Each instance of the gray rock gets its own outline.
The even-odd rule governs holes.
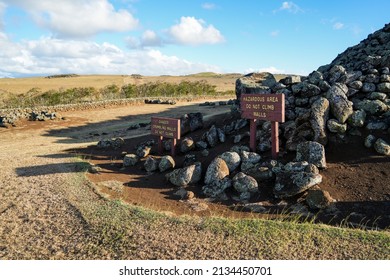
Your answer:
[[[197,149],[202,150],[207,149],[208,145],[205,141],[197,141],[195,145]]]
[[[383,82],[385,83],[381,83],[377,85],[377,89],[379,92],[390,93],[390,82]]]
[[[376,74],[370,74],[366,75],[366,76],[364,80],[365,83],[370,83],[374,84],[374,87],[379,81],[379,76]],[[372,69],[375,70],[377,69]]]
[[[281,172],[277,174],[274,189],[274,195],[278,198],[286,198],[294,196],[301,193],[318,184],[322,183],[322,175],[318,174],[303,172]]]
[[[349,101],[346,95],[348,91],[348,88],[343,84],[335,83],[330,89],[327,94],[330,104],[331,111],[332,113],[340,123],[345,123],[350,116],[353,112],[353,103]]]
[[[362,88],[363,84],[362,82],[357,80],[358,81],[355,81],[351,82],[348,86],[353,89],[358,90],[360,90]]]
[[[347,77],[346,84],[348,84],[350,87],[353,82],[358,81],[358,79],[362,76],[362,72],[360,71],[352,71],[347,73]]]
[[[248,120],[246,119],[239,119],[235,122],[234,126],[234,130],[236,130],[236,131],[241,129],[245,127],[248,123]]]
[[[330,88],[331,87],[327,81],[323,80],[319,82],[318,86],[322,92],[327,92]]]
[[[171,151],[172,140],[170,139],[163,141],[163,146],[165,151]]]
[[[363,82],[363,85],[361,89],[362,92],[366,93],[370,93],[375,91],[376,89],[376,85],[373,83],[369,83],[365,82],[364,84]]]
[[[252,152],[242,151],[241,156],[242,163],[244,163],[248,162],[252,164],[256,164],[256,163],[260,162],[261,158],[262,157],[258,154],[254,152]]]
[[[387,142],[380,138],[375,141],[374,148],[379,154],[381,154],[385,155],[390,156],[390,146]]]
[[[305,161],[301,161],[299,162],[290,162],[286,164],[286,165],[282,167],[282,171],[293,172],[305,172],[310,173],[319,174],[319,171],[317,167],[313,164],[309,163]]]
[[[295,75],[292,75],[288,76],[281,81],[286,85],[289,85],[299,83],[301,82],[301,76]]]
[[[226,136],[223,130],[219,128],[217,128],[217,133],[219,142],[221,143],[225,143],[226,139]]]
[[[377,100],[384,101],[387,97],[388,96],[384,93],[378,92],[373,92],[367,97],[372,100]]]
[[[166,179],[174,185],[180,187],[185,187],[189,185],[189,184],[193,184],[198,183],[201,179],[202,168],[200,162],[190,166],[178,169],[176,169],[165,175]]]
[[[333,200],[329,193],[329,192],[319,189],[312,189],[314,190],[309,190],[306,199],[305,199],[310,209],[315,210],[323,209],[329,206]]]
[[[383,83],[390,83],[390,75],[388,74],[382,74],[380,77],[380,82]]]
[[[344,67],[340,65],[336,65],[332,67],[329,72],[328,75],[327,79],[331,85],[335,85],[337,83],[345,83],[347,80],[347,73]]]
[[[223,159],[216,157],[210,164],[207,169],[205,177],[205,185],[209,185],[216,181],[221,180],[226,177],[230,175],[229,169],[226,163]]]
[[[201,153],[203,157],[207,157],[209,155],[209,151],[206,149],[204,149],[204,151],[203,149]]]
[[[242,172],[240,172],[234,176],[232,182],[233,180],[233,186],[236,191],[240,193],[244,193],[248,192],[250,193],[254,193],[258,191],[258,184],[256,180],[252,177]]]
[[[272,146],[271,137],[267,138],[265,138],[260,141],[257,146],[257,150],[261,152],[265,152],[271,150]]]
[[[203,115],[199,112],[195,113],[191,113],[183,115],[180,119],[181,121],[181,135],[185,135],[187,133],[191,131],[192,132],[197,130],[203,128]]]
[[[326,99],[321,97],[321,98],[314,102],[312,106],[311,107],[311,114],[310,123],[312,128],[314,132],[314,141],[316,141],[324,145],[326,145],[328,141],[326,129],[326,123],[329,118],[329,101]]]
[[[230,173],[237,169],[239,166],[241,162],[241,159],[239,154],[235,152],[226,152],[219,156],[219,157],[224,160],[228,167]]]
[[[190,137],[185,137],[185,138],[181,140],[180,147],[180,151],[183,153],[187,153],[195,149],[195,144],[194,140]]]
[[[364,143],[365,147],[369,148],[373,147],[374,144],[376,140],[376,137],[375,136],[370,134],[371,135],[368,135],[365,139]]]
[[[147,172],[151,172],[156,171],[159,167],[159,160],[149,155],[144,164],[144,167]]]
[[[250,152],[250,148],[248,146],[240,145],[237,145],[233,146],[230,150],[230,151],[235,152],[239,154],[242,154],[243,151]]]
[[[363,100],[363,101],[358,103],[356,107],[363,110],[367,113],[371,114],[372,115],[380,115],[384,113],[388,110],[388,106],[386,104],[379,100]]]
[[[217,130],[214,124],[207,133],[206,131],[206,140],[210,147],[215,147],[217,145],[218,141],[218,135]]]
[[[237,136],[234,136],[233,142],[234,144],[238,144],[240,142],[244,139],[250,137],[250,133],[248,132],[244,132],[246,133],[235,135]]]
[[[160,161],[159,164],[159,170],[160,172],[164,172],[175,167],[175,163],[174,159],[170,156],[169,155],[167,156],[163,156]]]
[[[221,180],[215,181],[212,184],[203,186],[202,188],[202,192],[208,197],[217,198],[223,198],[226,196],[225,193],[226,190],[232,187],[232,180],[228,177],[226,177]]]
[[[144,147],[140,146],[136,151],[136,155],[140,158],[144,158],[148,156],[150,154],[151,148],[152,147],[146,146]]]
[[[243,209],[247,210],[254,213],[266,213],[268,212],[267,208],[263,206],[262,202],[256,202],[254,203],[247,203],[243,205]]]
[[[299,95],[307,98],[318,95],[322,92],[318,86],[311,84],[307,82],[300,82],[302,83],[294,84],[291,88],[292,90],[295,95]]]
[[[195,154],[187,154],[184,159],[183,166],[185,167],[195,164],[196,161],[197,163],[197,159]]]
[[[320,81],[324,80],[323,79],[323,76],[321,72],[317,71],[313,71],[313,72],[309,74],[308,78],[309,82],[315,85],[318,85]]]
[[[260,164],[256,164],[255,166],[246,170],[245,171],[246,174],[254,178],[258,183],[265,182],[266,182],[274,178],[274,174],[271,168],[266,166],[261,166]]]
[[[264,72],[262,73],[251,73],[240,78],[236,80],[236,86],[235,88],[237,100],[240,100],[241,94],[268,93],[272,93],[270,88],[274,86],[277,82],[275,78],[271,73]]]
[[[329,119],[327,123],[327,126],[330,132],[340,134],[344,134],[347,130],[347,124],[343,124],[339,123],[336,119]]]
[[[354,111],[348,120],[348,123],[353,127],[363,127],[365,123],[366,115],[365,111],[363,110],[356,110],[358,111]]]
[[[133,154],[126,154],[124,157],[123,162],[123,166],[126,167],[137,165],[135,164],[137,163],[139,159],[137,155]]]
[[[97,148],[103,149],[108,148],[110,148],[112,144],[112,141],[107,139],[103,139],[103,140],[98,141],[97,146]]]
[[[371,130],[387,130],[389,126],[388,126],[386,122],[376,121],[372,121],[374,122],[369,122],[366,127],[366,129]]]
[[[296,161],[306,161],[315,165],[320,169],[326,168],[326,165],[325,150],[323,145],[317,142],[309,141],[301,143],[297,146]]]

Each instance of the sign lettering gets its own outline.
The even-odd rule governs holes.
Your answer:
[[[243,118],[264,120],[278,122],[285,122],[285,109],[284,94],[245,94],[241,96],[241,109]]]
[[[151,122],[151,133],[152,135],[161,136],[167,138],[180,139],[180,121],[179,119],[167,118],[156,117],[152,117]]]

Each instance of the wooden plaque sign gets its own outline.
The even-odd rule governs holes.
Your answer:
[[[180,120],[178,119],[168,118],[156,117],[152,117],[151,122],[151,134],[153,135],[165,137],[165,138],[180,139]]]
[[[278,122],[285,122],[285,99],[284,94],[245,94],[241,96],[241,114],[242,118],[250,119],[250,147],[252,151],[256,151],[256,132],[257,120],[262,120],[271,121],[271,130],[272,152],[272,158],[276,159],[278,155],[279,151],[279,127]]]
[[[152,117],[151,122],[151,134],[159,137],[158,142],[158,151],[161,155],[163,152],[163,148],[162,141],[164,137],[172,139],[171,150],[171,155],[175,157],[175,152],[178,138],[179,140],[181,135],[180,126],[180,119],[167,118],[159,117]]]
[[[271,121],[278,122],[285,122],[285,101],[284,94],[243,94],[241,97],[241,105],[242,117],[248,119],[254,119]]]

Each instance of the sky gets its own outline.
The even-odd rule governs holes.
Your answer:
[[[357,0],[298,0],[290,1],[268,0],[67,0],[0,0],[0,77],[24,77],[71,73],[80,74],[102,74],[183,75],[201,72],[231,73],[268,72],[306,75],[322,65],[330,63],[336,56],[347,48],[356,44],[389,22],[390,0],[361,1]]]

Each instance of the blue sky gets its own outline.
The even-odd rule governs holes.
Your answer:
[[[246,73],[254,71],[268,71],[276,73],[286,73],[307,74],[324,64],[330,63],[336,56],[348,47],[358,43],[374,31],[383,27],[389,20],[390,0],[361,1],[297,0],[292,1],[262,0],[223,1],[179,0],[35,0],[0,0],[0,77],[15,77],[66,73],[89,74],[106,74],[181,75],[205,71]]]

